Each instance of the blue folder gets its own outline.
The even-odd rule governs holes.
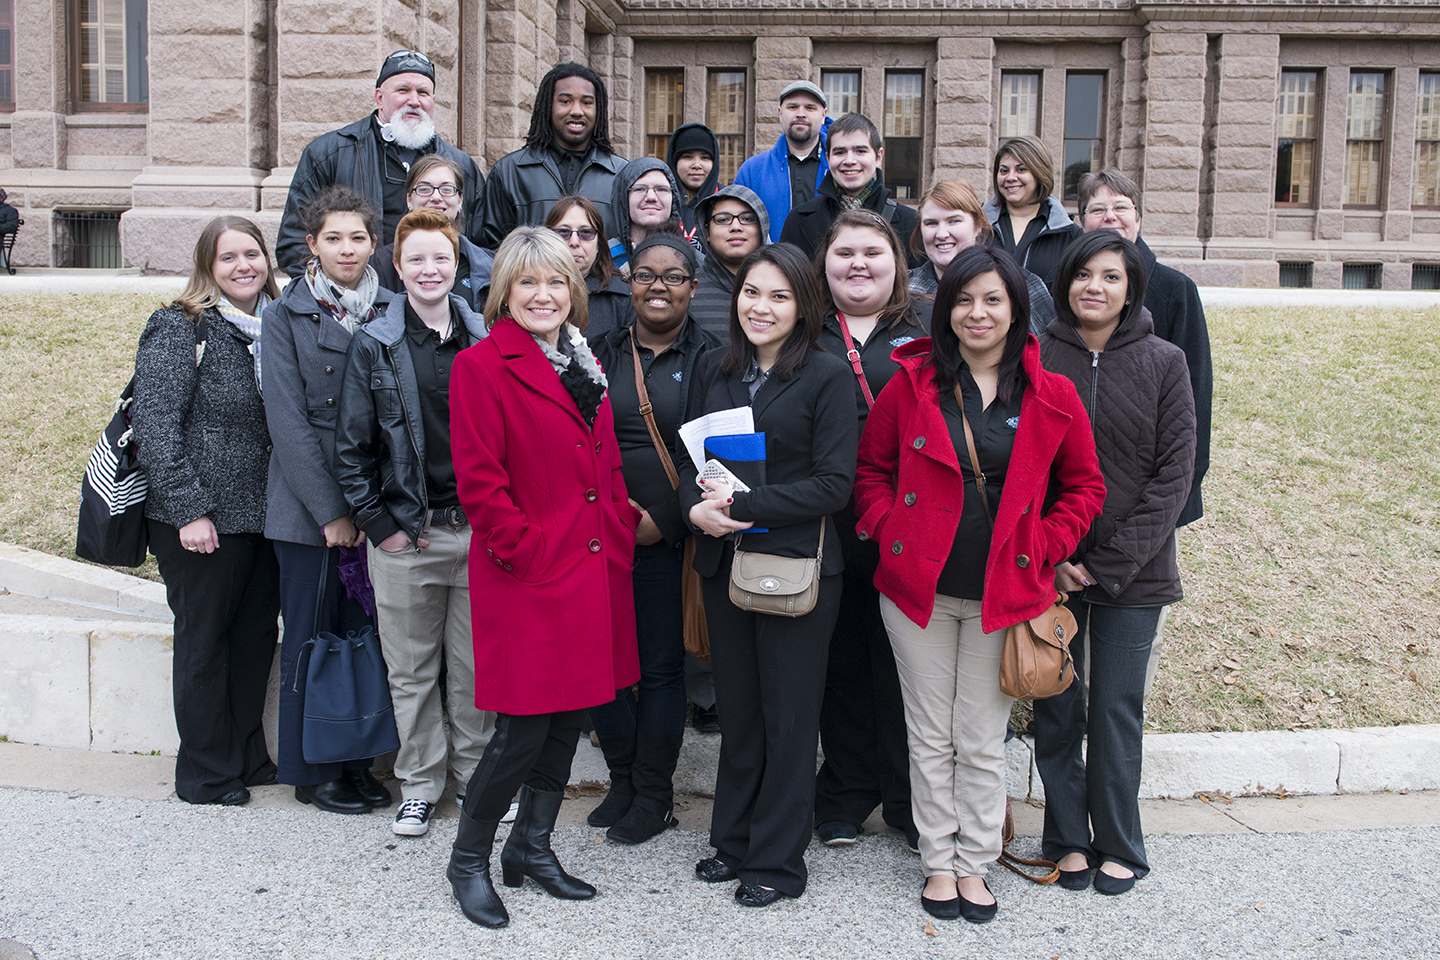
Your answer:
[[[704,444],[706,457],[715,459],[753,489],[764,486],[766,479],[766,435],[763,431],[745,434],[717,435],[706,438]],[[745,532],[762,533],[768,532],[768,528],[753,527]]]

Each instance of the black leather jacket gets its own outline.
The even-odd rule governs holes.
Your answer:
[[[349,503],[351,518],[375,544],[402,529],[414,543],[424,526],[429,505],[426,484],[426,447],[416,375],[405,337],[405,308],[407,297],[392,299],[385,312],[360,329],[351,341],[337,416],[334,473]],[[487,335],[481,316],[472,311],[461,296],[450,294],[450,303],[465,325],[474,344]]]
[[[553,205],[565,195],[559,167],[552,152],[547,149],[522,148],[503,157],[492,166],[483,213],[483,238],[473,238],[479,246],[495,249],[516,226],[542,224]],[[616,219],[611,210],[612,180],[628,161],[592,147],[587,157],[574,192],[592,201],[603,216],[607,237],[616,235]]]

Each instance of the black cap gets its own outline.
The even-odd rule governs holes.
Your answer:
[[[391,53],[383,62],[376,83],[377,88],[394,75],[406,73],[416,73],[429,78],[433,84],[435,80],[434,64],[425,54],[415,51],[402,49]]]
[[[698,150],[711,155],[714,148],[712,134],[703,125],[689,124],[680,129],[674,136],[669,150],[677,157],[687,151]]]

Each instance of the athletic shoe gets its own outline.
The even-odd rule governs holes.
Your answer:
[[[417,837],[425,835],[429,830],[431,818],[435,804],[419,799],[411,799],[403,801],[392,825],[393,833],[400,836]]]

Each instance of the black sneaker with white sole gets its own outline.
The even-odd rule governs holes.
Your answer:
[[[409,799],[401,803],[392,826],[392,832],[400,836],[417,837],[425,835],[429,831],[431,817],[436,806],[432,803],[418,799]]]

